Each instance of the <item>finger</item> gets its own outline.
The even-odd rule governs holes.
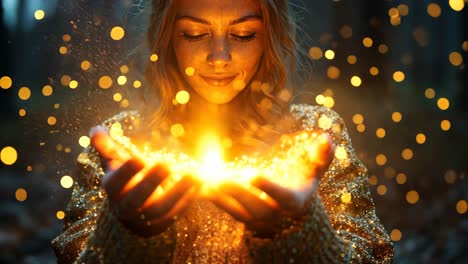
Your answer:
[[[138,214],[138,209],[142,207],[145,201],[157,187],[169,174],[168,170],[164,166],[160,165],[157,165],[153,167],[143,175],[143,179],[132,186],[127,188],[131,184],[129,184],[135,177],[134,177],[127,182],[121,193],[122,197],[119,203],[118,209],[120,214],[132,217]]]
[[[112,169],[116,169],[125,161],[129,159],[129,155],[123,151],[119,149],[118,145],[112,139],[104,127],[98,126],[91,129],[90,134],[91,143],[93,147],[97,150],[101,159],[101,162],[105,170]]]
[[[263,191],[276,201],[282,209],[289,211],[295,211],[301,208],[301,201],[298,201],[298,198],[293,191],[279,185],[261,176],[254,179],[251,183],[254,186]]]
[[[237,220],[241,222],[248,223],[252,221],[253,217],[249,213],[239,202],[225,194],[220,191],[212,190],[211,194],[213,194],[208,198],[219,208],[225,211]]]
[[[121,166],[116,170],[108,173],[103,177],[102,184],[108,195],[109,199],[116,202],[120,199],[121,193],[126,183],[135,175],[144,168],[144,163],[137,159],[130,159]]]
[[[193,187],[200,185],[200,182],[193,177],[189,176],[185,176],[179,181],[171,188],[165,191],[161,194],[156,193],[159,190],[155,190],[148,200],[146,201],[141,209],[142,213],[148,217],[146,218],[160,218],[167,214],[184,195],[188,191]]]
[[[256,221],[262,221],[266,219],[271,219],[278,210],[279,208],[278,204],[272,199],[264,194],[259,190],[256,191],[252,188],[248,190],[242,186],[238,184],[234,183],[226,183],[220,186],[220,190],[226,193],[241,204]]]
[[[329,135],[325,132],[318,136],[316,140],[316,145],[318,157],[312,161],[313,165],[313,171],[311,176],[321,177],[322,174],[327,170],[331,163],[334,157],[335,147]]]

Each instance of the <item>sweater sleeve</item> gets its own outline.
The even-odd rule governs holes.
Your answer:
[[[246,231],[246,241],[253,263],[391,263],[393,258],[393,246],[384,228],[376,215],[367,180],[368,176],[367,170],[356,156],[343,121],[334,111],[323,107],[303,105],[293,105],[291,111],[302,123],[303,129],[322,129],[330,134],[336,147],[335,157],[330,167],[321,180],[318,191],[310,197],[306,205],[301,219],[283,219],[284,229],[272,238],[261,238],[254,236],[252,232]]]
[[[138,235],[124,227],[114,215],[108,201],[105,191],[101,186],[101,180],[104,175],[97,152],[93,147],[88,147],[77,157],[78,169],[75,177],[74,188],[67,209],[63,233],[53,240],[52,244],[58,259],[58,263],[100,263],[104,262],[113,263],[119,263],[124,259],[132,262],[149,263],[153,262],[164,263],[170,263],[175,246],[175,232],[173,227],[156,236],[145,238]],[[104,122],[104,126],[109,127],[113,124],[119,123],[123,130],[134,129],[137,116],[131,112],[124,112]]]

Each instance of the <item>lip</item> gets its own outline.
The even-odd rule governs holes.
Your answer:
[[[220,87],[225,86],[226,86],[232,82],[237,76],[238,75],[200,75],[201,78],[206,82],[211,85]]]

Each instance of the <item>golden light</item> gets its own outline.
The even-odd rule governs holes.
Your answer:
[[[225,180],[226,180],[227,175],[224,171],[223,151],[219,142],[216,137],[210,136],[205,136],[201,141],[199,148],[199,156],[201,156],[201,177],[204,182],[210,185],[216,185]]]
[[[374,186],[378,184],[378,179],[375,175],[371,175],[368,179],[369,184]]]
[[[457,213],[461,214],[465,214],[467,212],[468,206],[467,201],[465,200],[461,200],[459,201],[458,201],[456,205],[456,209]]]
[[[150,61],[154,62],[158,61],[159,58],[157,54],[152,54],[150,57]]]
[[[410,204],[416,204],[419,200],[420,196],[419,198],[419,193],[416,191],[414,190],[410,190],[412,191],[407,192],[406,197],[407,202]]]
[[[27,113],[25,109],[20,109],[18,112],[19,116],[23,117],[26,116]]]
[[[368,48],[372,47],[373,43],[373,40],[369,37],[365,37],[362,42],[364,46]]]
[[[384,138],[386,136],[386,132],[385,129],[381,128],[380,128],[376,130],[376,136],[379,138]]]
[[[323,105],[328,108],[332,108],[335,104],[335,100],[331,97],[325,97],[325,100]]]
[[[71,82],[70,80],[69,86],[71,89],[75,89],[77,88],[79,84],[76,80],[72,80]]]
[[[324,146],[328,146],[329,139],[326,135],[308,131],[304,131],[295,134],[283,135],[278,143],[274,147],[271,152],[260,159],[256,156],[240,156],[229,162],[223,160],[224,151],[222,140],[214,134],[206,133],[199,142],[195,159],[181,152],[170,152],[166,149],[153,152],[147,147],[140,148],[132,144],[128,137],[121,136],[115,137],[115,141],[122,146],[122,150],[142,160],[148,164],[161,163],[170,168],[173,181],[177,181],[183,176],[189,174],[201,178],[207,187],[212,186],[228,179],[232,181],[248,185],[257,176],[261,175],[285,187],[300,188],[312,173],[311,164],[320,164],[325,162],[321,154],[325,151]],[[164,186],[151,195],[151,199],[163,193],[166,188]]]
[[[170,131],[172,136],[176,137],[180,137],[184,135],[185,134],[185,130],[182,124],[175,124],[171,126]]]
[[[66,47],[62,46],[59,48],[59,53],[63,55],[67,53],[68,51],[68,49]]]
[[[17,161],[18,155],[16,149],[10,146],[7,146],[2,149],[0,153],[0,158],[2,162],[6,165],[12,165]]]
[[[379,69],[376,67],[374,66],[369,69],[369,73],[374,76],[378,75],[379,73]]]
[[[111,87],[113,83],[112,79],[108,76],[103,76],[99,79],[98,83],[100,88],[105,89],[107,89]]]
[[[182,104],[186,104],[188,103],[190,99],[190,93],[184,90],[180,90],[182,91],[178,91],[176,95],[176,99],[177,103]]]
[[[401,155],[404,160],[411,160],[413,158],[414,154],[414,153],[411,149],[407,148],[402,151]]]
[[[323,105],[325,101],[325,96],[324,96],[320,94],[321,95],[317,95],[316,97],[316,101],[318,103],[316,104]]]
[[[378,49],[379,53],[384,54],[388,52],[389,50],[388,46],[384,44],[380,44],[378,47]]]
[[[357,87],[361,86],[362,82],[361,78],[358,76],[353,76],[350,81],[353,86]]]
[[[401,113],[399,112],[395,112],[393,113],[392,114],[392,118],[393,122],[398,123],[402,120],[403,117]]]
[[[81,136],[78,141],[80,146],[84,148],[88,147],[90,144],[90,138],[87,136]]]
[[[403,82],[405,78],[405,74],[401,71],[397,71],[393,73],[393,77],[394,81],[399,82]]]
[[[42,93],[44,96],[48,96],[52,95],[53,91],[53,88],[49,85],[45,85],[42,89]]]
[[[233,88],[238,91],[240,91],[244,89],[246,85],[247,84],[243,81],[245,80],[234,80],[233,83]]]
[[[397,8],[400,15],[403,16],[407,16],[409,13],[409,9],[408,5],[404,4],[399,4]]]
[[[113,100],[116,102],[120,102],[123,98],[123,96],[119,93],[115,93],[113,96]]]
[[[443,98],[443,97],[439,99],[438,98],[437,105],[439,108],[439,109],[443,110],[447,110],[449,108],[450,104],[449,100],[447,98]]]
[[[38,20],[42,20],[45,16],[45,12],[42,10],[36,10],[34,14],[35,19]]]
[[[464,51],[468,51],[468,41],[464,41],[461,46],[462,46],[462,48]]]
[[[353,32],[351,27],[347,25],[342,26],[339,32],[342,38],[347,39],[351,37]]]
[[[387,192],[387,187],[384,185],[379,185],[377,188],[377,193],[380,195],[385,195]]]
[[[319,118],[318,123],[318,127],[321,129],[326,130],[330,129],[333,123],[333,121],[328,116],[324,115],[323,115]]]
[[[61,220],[65,217],[65,213],[62,211],[57,211],[56,214],[57,219]]]
[[[347,204],[351,202],[352,198],[352,197],[351,193],[347,192],[346,192],[341,195],[341,199],[342,203],[343,203]]]
[[[65,42],[70,42],[71,40],[71,36],[69,34],[66,34],[62,35],[62,40]]]
[[[68,86],[71,81],[71,77],[68,75],[63,75],[60,80],[61,85],[66,86]]]
[[[350,64],[356,64],[357,62],[357,57],[354,55],[349,55],[347,58],[347,62]]]
[[[396,17],[400,15],[399,12],[399,10],[397,8],[393,7],[389,9],[388,14],[391,17]]]
[[[425,97],[428,99],[433,99],[435,96],[435,90],[431,88],[427,88],[425,91]]]
[[[367,127],[363,124],[358,124],[356,128],[358,132],[362,133],[365,132],[366,128]]]
[[[138,89],[139,88],[143,85],[142,84],[140,81],[137,80],[133,82],[133,84],[134,88]]]
[[[465,5],[464,0],[449,0],[449,4],[451,8],[455,11],[459,12],[459,11],[463,10],[464,6]]]
[[[122,108],[126,108],[129,107],[130,103],[127,99],[123,99],[120,103],[120,107]]]
[[[322,58],[323,57],[323,53],[321,49],[322,48],[316,47],[311,47],[309,50],[309,56],[314,60],[318,60]]]
[[[123,38],[125,34],[125,30],[121,27],[120,26],[116,26],[112,28],[110,32],[110,36],[112,39],[117,41],[122,39]]]
[[[445,131],[446,131],[450,130],[451,126],[451,122],[448,120],[442,120],[440,125],[442,130]]]
[[[348,157],[346,149],[342,146],[337,146],[335,150],[335,154],[334,154],[337,159],[342,160],[346,160]]]
[[[129,67],[126,65],[122,65],[120,68],[121,73],[123,74],[127,74],[129,71]]]
[[[195,72],[195,69],[192,67],[187,67],[185,70],[186,75],[191,77],[194,76]]]
[[[72,187],[73,185],[73,181],[72,177],[71,177],[67,175],[66,175],[61,178],[60,183],[62,187],[67,189]]]
[[[52,116],[49,116],[47,120],[47,123],[52,126],[53,125],[55,125],[57,121],[56,117]]]
[[[390,234],[390,236],[391,240],[396,242],[401,240],[402,236],[402,235],[401,231],[397,229],[393,229]]]
[[[407,179],[407,176],[403,173],[399,173],[396,177],[396,182],[401,185],[406,183]]]
[[[449,59],[450,63],[454,66],[459,66],[463,63],[463,59],[462,55],[458,52],[451,52],[449,55]]]
[[[326,51],[325,51],[324,55],[326,59],[331,60],[333,60],[335,57],[335,52],[332,50],[328,50]]]
[[[285,89],[281,90],[281,91],[278,96],[279,99],[285,102],[289,102],[289,100],[290,100],[292,96],[290,91],[286,89]]]
[[[444,178],[447,183],[451,184],[455,183],[457,176],[455,172],[456,171],[450,170],[449,170],[444,174]]]
[[[117,83],[122,86],[123,84],[124,86],[127,82],[127,77],[123,75],[119,76],[117,79]]]
[[[353,115],[352,119],[353,123],[357,124],[355,125],[359,124],[362,124],[364,122],[364,118],[363,115],[359,114],[354,114],[356,115]]]
[[[430,3],[427,7],[427,12],[431,17],[436,18],[440,16],[442,11],[440,5],[436,3]]]
[[[27,198],[27,191],[23,188],[18,188],[15,192],[15,196],[16,200],[22,202],[26,200]]]
[[[21,87],[18,92],[18,95],[21,100],[28,100],[30,98],[31,94],[31,92],[29,88],[27,87]]]
[[[8,76],[4,76],[0,78],[0,87],[3,89],[9,89],[12,85],[12,79]]]
[[[426,141],[426,136],[424,134],[420,133],[418,134],[417,134],[416,138],[416,142],[419,144],[424,144]]]
[[[376,157],[376,164],[380,166],[384,166],[387,162],[387,157],[383,154],[378,154]]]

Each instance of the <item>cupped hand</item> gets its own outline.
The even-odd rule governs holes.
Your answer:
[[[147,237],[162,233],[175,221],[175,217],[183,212],[197,195],[200,183],[196,178],[187,175],[170,186],[164,184],[170,177],[170,171],[162,164],[158,164],[148,167],[138,157],[134,157],[121,149],[104,128],[95,126],[90,133],[92,146],[98,151],[105,174],[102,184],[107,193],[110,204],[118,219],[129,229],[142,236]]]
[[[264,177],[260,176],[256,178],[252,181],[250,186],[246,186],[235,182],[227,182],[214,189],[209,197],[217,206],[230,214],[239,221],[244,222],[247,228],[253,231],[257,235],[261,237],[270,237],[281,231],[281,223],[284,218],[298,218],[302,216],[304,207],[306,202],[317,190],[320,179],[332,162],[335,148],[329,136],[323,132],[317,132],[324,135],[322,135],[317,153],[320,158],[316,161],[312,161],[311,168],[311,173],[299,187],[291,188],[284,187]]]

